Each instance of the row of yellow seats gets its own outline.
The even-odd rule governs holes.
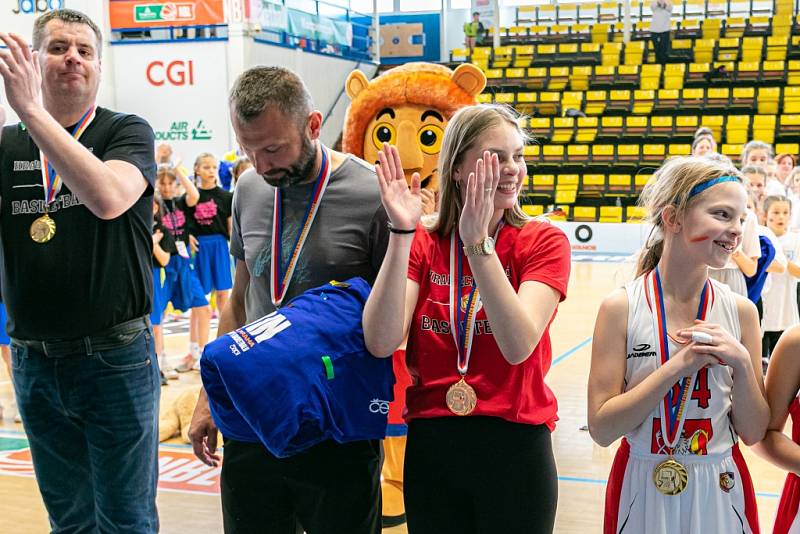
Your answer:
[[[478,102],[507,104],[526,114],[544,116],[563,115],[569,110],[579,110],[590,116],[635,114],[633,115],[673,114],[678,110],[682,113],[749,113],[755,109],[760,115],[795,114],[800,113],[800,86],[754,88],[748,87],[729,88],[640,90],[540,92],[483,93],[478,96]]]
[[[675,63],[664,66],[656,64],[608,66],[579,66],[529,67],[483,68],[489,85],[560,91],[567,88],[584,91],[589,89],[634,88],[651,90],[660,89],[680,89],[686,86],[731,85],[800,85],[800,60],[788,61],[693,63]],[[719,69],[724,69],[725,75],[714,73]]]
[[[637,206],[620,207],[614,206],[603,206],[599,207],[585,206],[557,205],[557,212],[547,212],[545,204],[526,204],[521,207],[529,216],[536,217],[545,215],[555,220],[568,220],[578,222],[641,223],[646,219],[647,213],[644,208]]]
[[[528,67],[538,63],[551,63],[569,66],[579,61],[607,65],[618,65],[622,59],[624,64],[641,65],[645,50],[653,52],[653,43],[648,40],[638,40],[625,43],[610,42],[601,44],[597,43],[576,43],[507,45],[496,47],[455,48],[451,50],[450,62],[470,62],[486,68]],[[749,62],[786,60],[790,39],[786,37],[746,37],[740,38],[704,39],[674,39],[671,44],[671,54],[685,57],[695,63],[708,63],[714,61],[741,61]],[[793,36],[791,40],[793,48],[800,44],[800,36]]]
[[[778,0],[773,7],[773,2],[762,2],[763,6],[757,6],[758,2],[727,0],[685,0],[673,2],[672,18],[675,22],[688,23],[696,23],[700,26],[707,24],[710,28],[727,27],[731,25],[730,20],[744,19],[753,24],[758,24],[761,19],[777,18],[778,24],[786,24],[787,19],[791,24],[792,0]],[[594,24],[608,21],[622,23],[625,14],[622,2],[576,3],[560,3],[556,5],[520,6],[517,12],[517,23],[530,23],[539,25],[560,24],[568,24],[579,22]],[[630,10],[631,19],[638,22],[649,21],[652,17],[650,0],[632,0]],[[715,16],[724,17],[724,24],[722,19],[708,19]]]
[[[658,139],[691,139],[700,126],[708,127],[713,131],[716,139],[723,143],[734,144],[743,144],[752,139],[773,143],[776,137],[800,137],[800,115],[731,115],[725,116],[715,115],[693,116],[648,116],[560,117],[556,118],[538,117],[527,119],[524,125],[535,140],[541,143],[564,144],[574,143],[581,144],[593,143],[597,140]],[[778,152],[798,153],[798,145],[791,143],[779,143]]]
[[[591,145],[583,144],[559,145],[552,144],[540,145],[533,144],[525,147],[525,162],[534,168],[538,166],[559,168],[583,166],[591,166],[597,168],[637,168],[642,167],[657,168],[669,157],[690,155],[692,147],[688,144],[642,144],[595,144]],[[725,143],[718,147],[720,153],[726,156],[736,163],[740,160],[744,144]],[[786,153],[797,154],[798,144],[790,144],[776,145],[777,153]]]

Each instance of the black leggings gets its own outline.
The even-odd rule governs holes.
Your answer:
[[[762,357],[767,359],[771,358],[771,355],[780,337],[783,333],[783,331],[765,331],[763,335],[762,342]]]
[[[556,467],[552,450],[551,436],[547,426],[512,423],[495,417],[468,416],[412,420],[409,425],[404,472],[404,494],[409,534],[481,534],[552,533],[554,525],[558,491]]]

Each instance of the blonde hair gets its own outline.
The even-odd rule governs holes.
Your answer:
[[[486,131],[503,124],[508,124],[514,127],[525,143],[529,140],[528,136],[519,126],[520,115],[509,106],[492,104],[480,104],[461,108],[451,118],[446,127],[438,160],[438,167],[440,178],[439,194],[440,208],[438,217],[425,227],[430,231],[435,231],[441,236],[448,236],[458,225],[463,205],[460,193],[459,183],[453,177],[457,166],[461,164],[465,153],[474,146]],[[518,201],[513,207],[505,210],[503,217],[506,224],[520,228],[532,219],[522,210]]]
[[[664,222],[662,216],[664,209],[668,206],[674,206],[678,217],[686,212],[699,195],[690,196],[692,189],[698,185],[723,176],[734,176],[741,184],[743,180],[742,174],[732,165],[707,158],[691,156],[692,157],[677,157],[668,159],[654,175],[652,180],[646,185],[639,199],[639,204],[648,210],[648,220],[653,226],[653,230],[640,255],[637,267],[637,277],[654,269],[658,263],[663,252],[664,237]]]

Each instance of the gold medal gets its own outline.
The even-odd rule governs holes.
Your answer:
[[[44,215],[36,219],[32,224],[29,231],[31,239],[40,244],[46,243],[52,239],[56,232],[56,224],[54,220],[48,216],[50,215],[46,213]]]
[[[653,480],[657,489],[663,494],[668,495],[678,495],[685,489],[688,483],[688,473],[685,467],[673,458],[669,458],[656,466],[653,473]]]
[[[459,381],[451,386],[448,390],[446,396],[446,403],[451,412],[457,415],[463,416],[468,415],[475,409],[477,401],[477,397],[474,390],[462,377]]]

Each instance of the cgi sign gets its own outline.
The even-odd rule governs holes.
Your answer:
[[[187,61],[177,60],[166,63],[157,60],[148,64],[146,68],[146,78],[151,85],[158,87],[168,84],[176,86],[194,85],[194,69],[192,60]]]

